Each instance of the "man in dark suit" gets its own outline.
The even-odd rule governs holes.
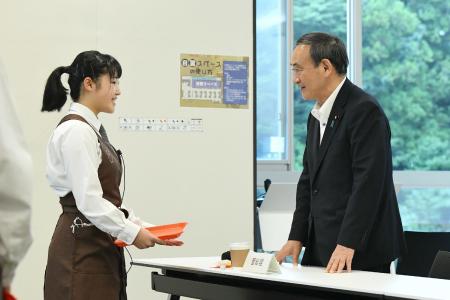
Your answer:
[[[298,183],[296,201],[296,207],[288,241],[277,254],[276,258],[280,262],[287,256],[292,255],[295,266],[298,262],[298,257],[303,246],[307,247],[302,260],[303,265],[326,266],[326,271],[331,273],[354,269],[389,273],[390,262],[402,255],[405,249],[402,226],[392,178],[392,158],[390,142],[391,133],[388,120],[378,102],[371,96],[350,82],[346,77],[348,59],[344,44],[336,37],[323,33],[309,33],[300,38],[293,53],[291,61],[295,82],[299,87],[304,99],[317,101],[309,116],[306,145],[303,160],[303,170]]]

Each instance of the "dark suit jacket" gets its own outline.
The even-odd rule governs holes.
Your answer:
[[[319,123],[310,114],[308,120],[308,132],[303,161],[304,168],[298,183],[295,209],[289,240],[300,240],[306,248],[302,263],[326,266],[337,244],[356,249],[352,264],[353,269],[363,269],[388,263],[401,255],[405,249],[402,226],[392,178],[392,156],[390,142],[391,135],[389,123],[381,107],[375,99],[346,79],[338,94],[331,111],[325,132],[319,149],[315,145],[319,140],[318,129]]]

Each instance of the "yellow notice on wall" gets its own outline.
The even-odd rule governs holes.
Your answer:
[[[191,107],[233,108],[248,108],[249,86],[248,88],[249,66],[249,57],[210,55],[188,54],[180,54],[180,78],[181,82],[180,101],[180,106]]]

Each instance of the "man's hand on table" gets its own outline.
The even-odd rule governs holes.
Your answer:
[[[346,265],[347,268],[347,272],[351,272],[352,259],[353,259],[354,254],[355,250],[338,244],[333,252],[326,268],[326,272],[331,273],[341,273]]]

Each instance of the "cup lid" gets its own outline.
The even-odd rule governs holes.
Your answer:
[[[230,250],[241,250],[250,249],[249,243],[247,242],[234,242],[229,244]]]

